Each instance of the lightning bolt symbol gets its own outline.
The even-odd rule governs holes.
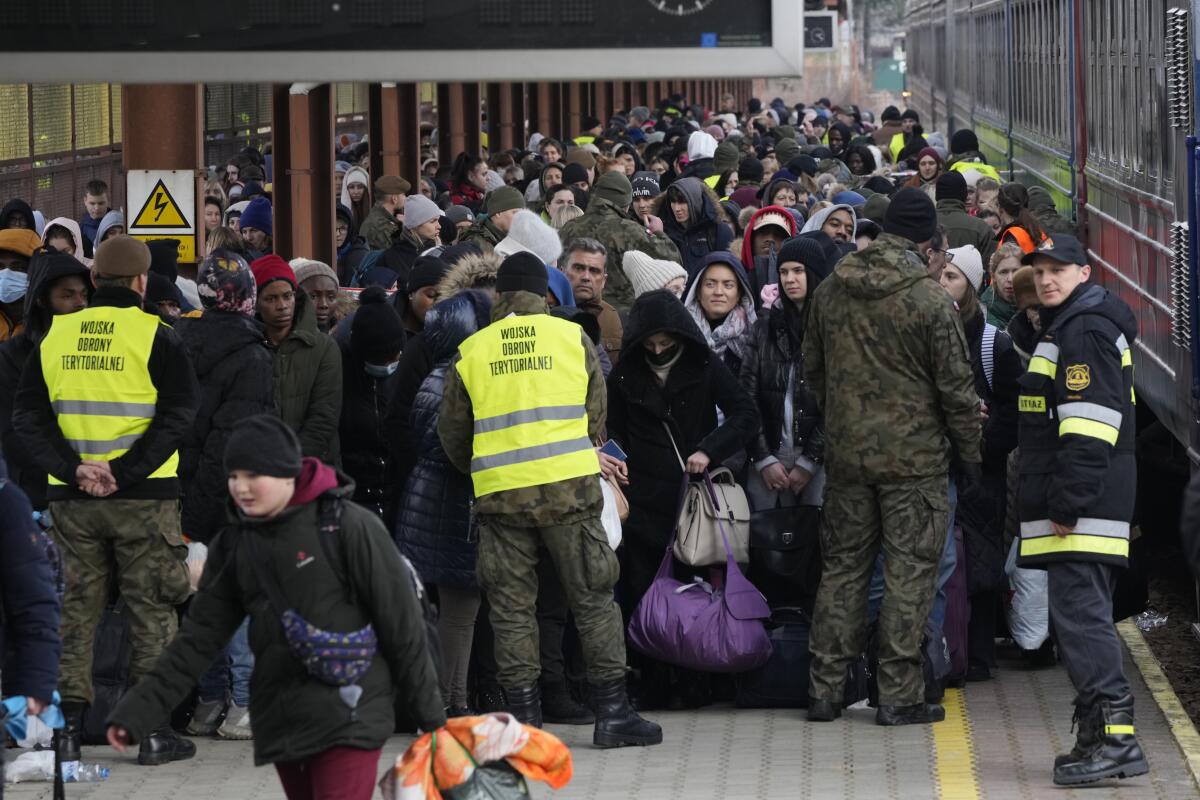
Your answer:
[[[160,219],[163,212],[169,205],[164,192],[159,191],[155,195],[154,208],[157,212],[155,219],[156,223]]]

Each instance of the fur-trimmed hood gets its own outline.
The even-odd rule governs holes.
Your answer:
[[[467,254],[455,264],[437,286],[438,299],[448,298],[465,289],[478,288],[489,290],[494,287],[497,273],[503,257],[495,253]]]

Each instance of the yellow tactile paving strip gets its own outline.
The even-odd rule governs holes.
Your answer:
[[[931,726],[931,734],[933,741],[934,769],[939,795],[944,800],[974,800],[980,797],[979,783],[975,765],[974,739],[972,735],[965,694],[962,689],[948,689],[943,700],[946,716],[943,722]]]

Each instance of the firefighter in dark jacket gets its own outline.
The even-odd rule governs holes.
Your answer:
[[[1131,346],[1137,333],[1135,316],[1125,303],[1101,287],[1090,284],[1086,253],[1074,237],[1058,234],[1046,239],[1023,260],[1032,265],[1041,310],[1042,331],[1027,371],[1020,380],[1019,472],[1020,566],[1047,568],[1050,619],[1062,658],[1076,691],[1077,739],[1073,751],[1055,760],[1054,783],[1071,786],[1114,777],[1130,777],[1146,773],[1149,767],[1135,736],[1133,698],[1122,668],[1122,650],[1112,622],[1112,597],[1119,568],[1128,565],[1129,535],[1135,497],[1135,403]]]
[[[130,613],[132,649],[131,676],[134,681],[148,673],[178,628],[175,606],[187,599],[189,587],[179,509],[178,449],[194,421],[200,392],[186,349],[171,328],[141,309],[152,254],[143,241],[117,235],[98,246],[91,279],[97,288],[89,308],[53,319],[49,330],[26,364],[15,402],[14,425],[32,458],[49,476],[48,497],[56,542],[62,551],[66,582],[61,634],[65,644],[59,679],[67,725],[60,747],[63,761],[78,760],[83,712],[93,698],[91,669],[94,633],[106,604],[110,576],[114,573]],[[150,723],[138,757],[143,765],[161,764],[194,755],[196,746],[171,731],[166,710]]]

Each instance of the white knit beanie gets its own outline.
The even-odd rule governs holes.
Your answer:
[[[706,132],[699,131],[690,135],[687,144],[687,152],[689,161],[713,157],[717,148],[718,144],[715,138]]]
[[[495,251],[504,257],[519,252],[530,252],[547,264],[554,265],[562,253],[563,247],[558,232],[554,228],[542,221],[538,214],[530,210],[522,209],[513,216],[508,233],[495,247]]]
[[[969,244],[956,248],[952,248],[947,251],[951,257],[950,263],[962,272],[978,294],[981,288],[984,274],[983,261],[980,253],[974,246]]]
[[[629,280],[636,298],[648,292],[664,288],[667,283],[677,278],[687,278],[687,272],[680,264],[671,261],[656,259],[639,251],[631,250],[624,253],[622,264],[622,269]]]

